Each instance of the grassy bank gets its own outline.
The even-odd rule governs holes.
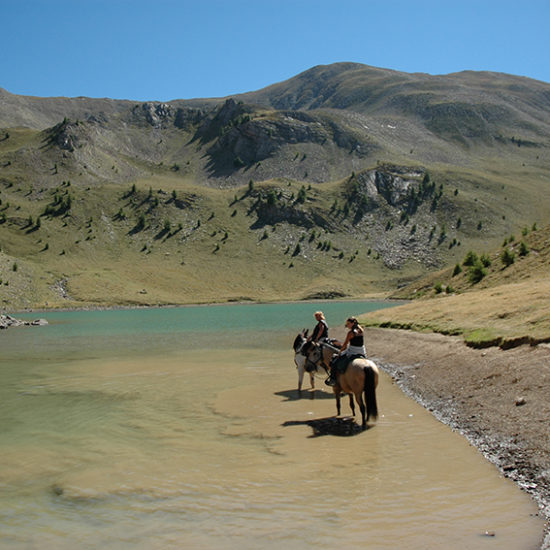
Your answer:
[[[498,345],[504,348],[525,343],[534,344],[550,340],[550,281],[547,276],[550,263],[550,226],[540,229],[524,230],[521,237],[509,236],[499,249],[481,254],[471,251],[466,254],[462,262],[441,271],[430,274],[396,293],[394,297],[413,299],[410,304],[370,314],[362,318],[364,325],[431,331],[446,334],[462,335],[469,345],[479,347]]]
[[[467,344],[476,347],[498,345],[504,348],[527,343],[533,344],[550,341],[550,281],[542,279],[530,280],[500,285],[490,288],[472,291],[459,295],[448,295],[442,294],[434,298],[415,301],[398,307],[373,312],[360,318],[365,326],[374,326],[436,332],[444,334],[462,335]]]

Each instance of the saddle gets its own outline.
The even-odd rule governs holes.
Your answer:
[[[354,360],[360,358],[367,358],[362,354],[357,354],[348,356],[346,355],[340,356],[336,355],[332,358],[330,363],[331,369],[336,369],[337,373],[343,374],[346,370],[349,364]]]

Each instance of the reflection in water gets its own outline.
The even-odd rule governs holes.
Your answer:
[[[500,549],[536,549],[542,525],[533,503],[459,436],[437,422],[382,375],[378,391],[380,419],[364,432],[351,420],[345,399],[342,406],[346,417],[334,419],[335,403],[330,388],[297,393],[291,348],[292,330],[273,330],[263,347],[257,347],[255,333],[208,350],[176,345],[182,334],[164,334],[162,347],[132,347],[139,337],[120,338],[116,358],[102,352],[102,336],[91,338],[81,355],[39,355],[36,341],[31,360],[10,348],[10,361],[0,364],[0,447],[3,453],[0,474],[0,522],[2,526],[2,548],[202,548],[332,548],[336,546],[422,549],[458,548],[483,549],[492,541]],[[63,347],[62,339],[51,340],[46,348]]]

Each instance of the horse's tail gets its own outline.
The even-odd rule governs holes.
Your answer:
[[[369,365],[364,368],[365,375],[364,386],[365,397],[366,405],[366,413],[367,411],[366,420],[368,421],[370,417],[376,419],[378,416],[378,412],[376,396],[376,392],[375,373],[373,368]]]

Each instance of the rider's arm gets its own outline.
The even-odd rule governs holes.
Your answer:
[[[320,323],[319,323],[315,326],[312,337],[312,341],[317,342],[319,339],[319,337],[322,332],[320,325]]]
[[[340,352],[340,354],[346,349],[353,335],[353,331],[349,331],[346,336],[346,338],[343,344],[342,345]]]

